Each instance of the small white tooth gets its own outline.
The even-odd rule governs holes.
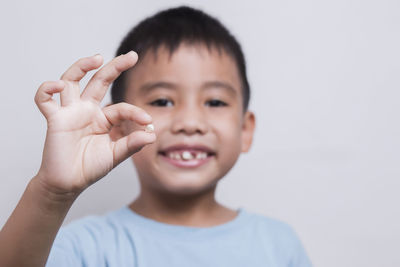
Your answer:
[[[154,125],[152,124],[148,124],[147,126],[146,124],[145,131],[146,132],[150,132],[148,133],[153,132],[154,132]]]
[[[172,158],[176,160],[179,160],[180,158],[180,157],[179,153],[173,152],[174,153],[170,153],[172,154]]]
[[[184,151],[182,154],[182,158],[185,160],[189,160],[193,159],[193,155],[188,151]]]
[[[179,155],[178,154],[174,152],[170,152],[169,154],[168,152],[168,157],[172,159],[176,159],[177,155],[179,158]]]
[[[204,152],[200,152],[196,155],[196,159],[202,159],[206,158],[206,153]]]

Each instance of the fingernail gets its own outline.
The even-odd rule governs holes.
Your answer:
[[[129,54],[133,56],[136,56],[138,54],[134,51],[132,50],[127,53],[125,54]]]

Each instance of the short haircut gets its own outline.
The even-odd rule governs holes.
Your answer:
[[[159,47],[166,47],[172,55],[182,43],[193,44],[204,44],[208,49],[213,48],[217,48],[219,52],[221,49],[235,60],[242,85],[243,105],[245,111],[247,110],[250,98],[250,89],[246,74],[246,66],[245,59],[240,44],[230,32],[222,25],[220,21],[199,10],[184,6],[175,8],[167,9],[143,20],[128,33],[122,41],[117,51],[116,56],[127,53],[132,50],[136,51],[141,58],[150,50],[156,53]],[[123,72],[113,83],[111,91],[112,103],[124,102],[125,98],[125,86],[126,72]]]

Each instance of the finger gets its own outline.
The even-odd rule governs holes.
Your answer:
[[[103,67],[91,78],[82,94],[82,99],[95,101],[100,102],[104,97],[111,83],[124,71],[134,66],[137,61],[138,57],[134,51],[130,51],[129,53],[119,56],[115,58]]]
[[[142,109],[136,106],[126,103],[122,102],[120,103],[104,107],[103,112],[109,122],[113,125],[119,125],[122,121],[127,120],[133,121],[142,125],[148,124],[152,122],[152,119],[150,115]]]
[[[64,82],[60,80],[61,81],[48,81],[41,84],[36,93],[34,100],[42,114],[47,118],[48,118],[48,116],[54,113],[58,110],[59,106],[58,105],[54,99],[52,99],[53,94],[58,93],[63,91],[65,87],[65,83]]]
[[[80,99],[80,92],[79,81],[85,76],[88,71],[99,68],[102,64],[103,60],[101,55],[98,54],[93,56],[80,59],[71,66],[60,78],[69,84],[61,94],[60,97],[62,106],[65,106],[74,101]]]
[[[96,54],[96,55],[89,57],[82,58],[77,61],[67,69],[67,70],[61,77],[62,80],[67,81],[74,82],[78,82],[85,76],[87,72],[98,68],[102,65],[103,61],[103,59],[101,55],[100,54]]]
[[[119,139],[114,143],[113,151],[114,157],[114,166],[115,166],[133,154],[141,150],[145,145],[150,144],[155,142],[156,138],[155,133],[149,133],[144,131],[138,130],[140,131],[135,131],[126,136]]]

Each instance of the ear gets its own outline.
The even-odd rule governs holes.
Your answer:
[[[242,135],[241,139],[242,143],[242,147],[241,151],[244,152],[248,152],[251,146],[253,138],[255,127],[255,117],[254,113],[250,111],[246,111],[243,122],[242,127]]]

